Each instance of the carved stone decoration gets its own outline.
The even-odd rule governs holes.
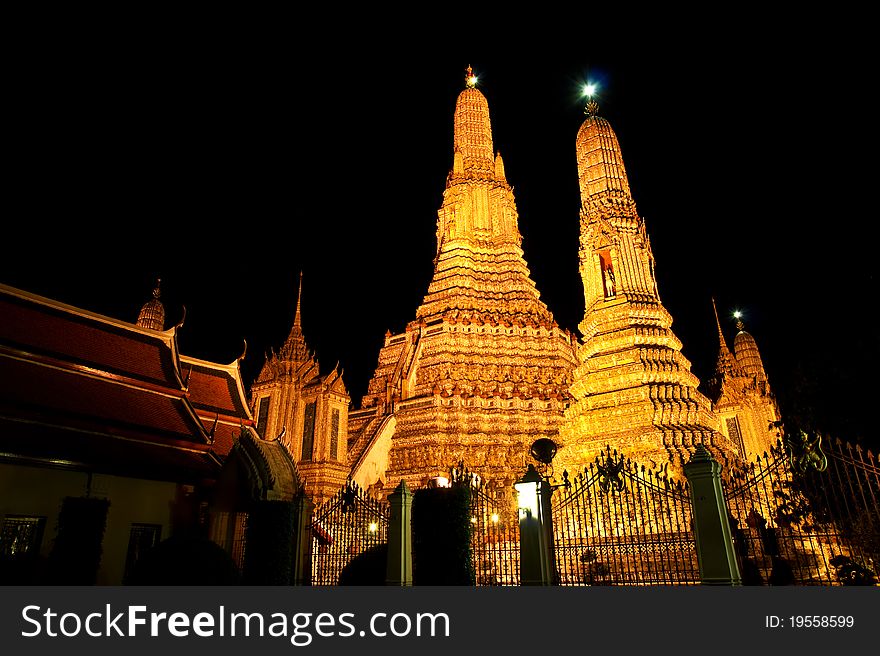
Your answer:
[[[450,463],[464,462],[471,473],[485,480],[519,478],[524,470],[530,446],[537,438],[556,439],[576,358],[571,335],[560,328],[540,296],[524,259],[515,200],[501,156],[494,152],[488,103],[478,88],[468,87],[459,94],[454,115],[453,167],[448,176],[437,223],[437,249],[433,277],[414,319],[401,334],[386,336],[377,367],[359,411],[350,413],[350,461],[356,476],[368,466],[363,463],[383,461],[377,452],[383,441],[377,438],[385,416],[393,415],[397,422],[387,457],[384,487],[392,490],[402,478],[413,488],[428,479],[448,475]]]

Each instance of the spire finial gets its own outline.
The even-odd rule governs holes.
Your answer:
[[[469,88],[475,88],[477,81],[477,76],[473,74],[472,68],[469,64],[466,70],[467,72],[465,79],[466,85]]]
[[[296,310],[295,315],[294,322],[294,326],[301,327],[301,305],[302,283],[302,271],[300,271]]]
[[[715,300],[713,295],[712,300],[713,308],[716,320],[721,348],[725,350],[727,349],[727,347],[723,334],[722,330]]]
[[[589,83],[583,86],[583,94],[588,100],[584,110],[585,115],[589,117],[598,115],[599,107],[598,103],[594,98],[598,86],[594,83]]]
[[[740,331],[744,331],[744,324],[742,320],[742,312],[738,310],[734,312],[734,316],[736,320],[736,328]]]
[[[152,330],[163,331],[164,327],[165,312],[164,307],[160,299],[160,289],[161,279],[157,278],[155,287],[152,292],[152,298],[142,306],[135,324],[142,328],[147,328]]]

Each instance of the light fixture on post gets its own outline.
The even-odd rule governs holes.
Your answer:
[[[548,485],[532,464],[529,464],[526,473],[514,486],[517,493],[520,536],[520,585],[551,585],[551,570],[542,509],[543,487]]]
[[[529,464],[526,474],[515,486],[519,496],[521,548],[521,578],[523,584],[534,584],[549,585],[558,583],[556,566],[551,498],[554,489],[561,487],[570,488],[571,484],[567,471],[563,471],[562,483],[556,484],[551,483],[553,474],[552,461],[558,450],[558,445],[550,438],[540,438],[530,445],[529,453],[539,466]],[[540,535],[536,538],[536,555],[526,555],[526,549],[521,545],[528,544],[532,537],[524,538],[533,529],[533,524],[537,526]],[[531,506],[531,515],[525,515]],[[524,568],[522,563],[528,563]],[[535,577],[540,577],[535,583]]]

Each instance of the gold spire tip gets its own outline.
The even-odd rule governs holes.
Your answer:
[[[465,80],[467,88],[475,88],[477,81],[477,76],[473,72],[472,68],[469,64],[466,70]]]

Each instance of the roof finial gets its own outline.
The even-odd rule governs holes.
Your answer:
[[[466,70],[467,72],[465,79],[466,85],[469,88],[475,88],[477,81],[477,76],[473,74],[472,68],[469,64]]]
[[[598,103],[594,98],[598,85],[594,83],[589,83],[584,85],[583,91],[583,95],[589,99],[583,112],[589,117],[598,115],[599,107]]]
[[[159,300],[161,279],[157,278],[156,285],[152,292],[152,298],[142,306],[135,324],[140,327],[160,331],[164,330],[165,311],[162,302]]]
[[[735,323],[737,329],[742,332],[744,329],[744,324],[742,320],[742,312],[738,310],[734,312],[734,316],[736,320],[736,325]]]
[[[294,322],[294,326],[301,327],[301,304],[302,282],[302,271],[300,271],[299,284],[296,309]]]

